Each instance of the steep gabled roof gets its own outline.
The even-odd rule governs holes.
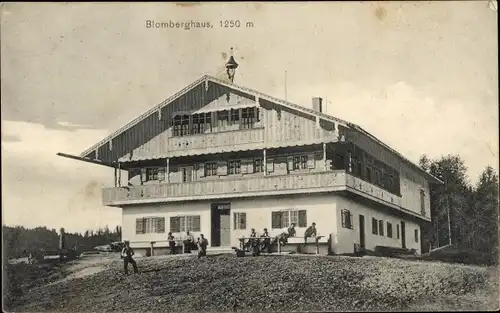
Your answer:
[[[415,169],[424,174],[431,180],[438,183],[442,183],[442,181],[422,169],[422,168],[411,161],[357,125],[321,112],[292,103],[291,102],[276,98],[255,90],[222,80],[209,75],[204,75],[179,91],[173,95],[139,116],[113,133],[80,154],[81,157],[84,157],[132,127],[142,121],[162,108],[193,89],[200,84],[208,81],[261,98],[291,109],[329,121],[342,124],[368,137],[376,142],[380,145],[396,155],[403,161]]]

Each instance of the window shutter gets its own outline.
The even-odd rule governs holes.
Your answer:
[[[235,230],[239,228],[238,221],[238,213],[233,213],[233,229],[235,229]]]
[[[159,233],[164,233],[165,231],[165,218],[161,217],[163,218],[157,218],[156,221],[156,232]]]
[[[198,214],[197,216],[193,216],[193,231],[199,232],[201,228],[200,221],[200,217]]]
[[[268,159],[267,158],[266,163],[267,172],[270,173],[274,172],[274,160],[272,159]]]
[[[346,228],[346,214],[345,210],[343,210],[341,211],[341,215],[342,227],[345,228]]]
[[[136,234],[144,234],[144,219],[140,218],[138,219],[136,219]]]
[[[217,174],[221,176],[226,176],[228,172],[228,165],[226,161],[219,161],[217,164]]]
[[[243,224],[239,226],[242,226],[239,228],[243,229],[246,229],[246,213],[240,213],[242,222],[240,223]]]
[[[277,229],[282,228],[281,216],[281,212],[272,212],[272,227],[273,229]]]
[[[314,154],[311,154],[306,157],[308,157],[307,162],[307,167],[311,169],[311,168],[315,168],[315,158]]]
[[[141,168],[141,183],[144,182],[146,182],[147,181],[146,168]]]
[[[352,226],[354,226],[353,215],[350,211],[349,213],[349,228],[351,229],[355,228]]]
[[[180,232],[180,218],[178,217],[171,217],[170,220],[170,231],[173,232]]]
[[[288,170],[291,171],[293,170],[293,156],[288,156],[287,159]]]
[[[205,177],[205,165],[204,163],[200,163],[198,166],[198,177]]]
[[[307,227],[307,211],[305,210],[299,210],[298,213],[298,227]]]

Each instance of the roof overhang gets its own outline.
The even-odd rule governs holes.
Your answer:
[[[99,165],[109,167],[116,168],[120,165],[119,164],[118,162],[107,162],[99,160],[87,158],[86,157],[76,156],[64,153],[57,153],[57,155],[63,157],[80,161],[84,162],[91,163]]]

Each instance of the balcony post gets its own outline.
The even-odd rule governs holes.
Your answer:
[[[114,186],[117,187],[118,185],[118,180],[117,175],[118,169],[115,165],[114,170]]]
[[[118,162],[118,187],[121,187],[121,164],[122,163]]]
[[[169,158],[166,158],[166,170],[165,177],[166,175],[165,180],[168,184],[169,182]]]
[[[326,156],[327,158],[326,153],[326,144],[327,143],[323,142],[323,156],[324,170],[327,170],[327,161]]]
[[[263,150],[263,160],[264,174],[266,177],[267,173],[267,155],[265,147]]]

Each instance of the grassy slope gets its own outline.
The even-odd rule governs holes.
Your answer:
[[[498,305],[490,295],[499,293],[488,284],[497,273],[492,268],[387,259],[332,257],[257,257],[237,258],[231,255],[209,257],[199,260],[193,258],[173,259],[139,259],[140,274],[123,276],[121,261],[113,262],[106,271],[91,276],[47,286],[25,293],[12,311],[112,311],[192,311],[245,311],[287,311],[392,310],[491,309]]]

